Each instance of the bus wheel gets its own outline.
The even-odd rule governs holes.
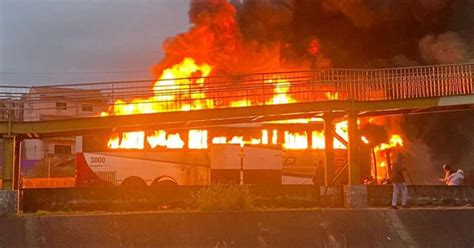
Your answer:
[[[167,176],[161,176],[163,177],[159,177],[154,180],[151,185],[153,187],[172,186],[176,186],[178,185],[176,181],[172,178]]]
[[[119,186],[127,189],[135,189],[146,188],[147,186],[146,182],[141,178],[140,177],[132,176],[134,177],[129,177],[124,180]]]

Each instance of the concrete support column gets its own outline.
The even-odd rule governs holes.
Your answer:
[[[334,118],[331,114],[326,114],[324,117],[324,124],[325,146],[325,162],[324,166],[325,172],[324,180],[325,186],[328,186],[332,184],[332,181],[335,175],[334,174],[334,164],[335,159],[334,146],[334,136],[333,134],[334,130],[334,126],[333,122]]]
[[[15,136],[4,136],[3,139],[3,186],[3,190],[13,190],[15,185],[16,181],[14,177],[15,173],[16,161],[16,140]]]
[[[16,143],[16,136],[3,136],[3,190],[0,191],[0,215],[7,214],[16,214],[18,210],[19,198],[18,190],[13,190],[18,188],[17,184],[19,169],[18,164],[19,158],[16,156],[19,156],[19,150]]]
[[[359,146],[360,140],[358,132],[358,124],[357,122],[358,118],[358,114],[355,112],[350,112],[348,115],[348,168],[349,176],[348,174],[349,181],[349,185],[355,185],[360,184],[360,167]]]

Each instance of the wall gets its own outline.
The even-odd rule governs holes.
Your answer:
[[[175,187],[150,187],[134,189],[130,189],[119,187],[88,187],[41,189],[23,189],[22,200],[23,211],[34,212],[39,210],[56,211],[69,211],[73,210],[84,211],[114,211],[157,210],[163,207],[170,208],[185,208],[192,209],[192,195],[199,190],[202,186],[179,186]],[[260,207],[292,208],[333,207],[340,207],[344,206],[343,192],[341,187],[316,187],[312,185],[253,185],[251,189],[256,201],[256,205]],[[409,186],[409,206],[466,206],[474,204],[474,186],[458,186],[454,187],[442,186]],[[392,194],[392,185],[384,186],[367,186],[367,207],[389,207]]]
[[[23,141],[23,144],[22,149],[23,147],[22,155],[24,159],[29,160],[40,160],[44,158],[47,153],[47,149],[44,145],[43,141],[39,139],[28,139]]]
[[[178,208],[195,209],[196,207],[193,202],[193,194],[197,193],[202,187],[200,186],[176,186],[166,187],[157,187],[135,188],[131,189],[122,187],[86,187],[46,189],[24,189],[22,192],[21,207],[24,212],[33,212],[42,210],[49,211],[125,211],[156,210],[174,208]],[[251,193],[255,200],[255,206],[265,208],[304,208],[327,207],[343,207],[342,189],[338,187],[325,188],[321,188],[310,185],[255,185],[250,187]]]
[[[0,247],[7,247],[217,247],[427,247],[474,247],[474,230],[472,226],[474,219],[474,209],[470,209],[444,209],[391,210],[387,209],[373,210],[320,210],[298,211],[214,212],[146,213],[37,216],[0,217]]]
[[[436,185],[426,186],[419,185],[415,186],[408,186],[409,205],[416,206],[463,206],[469,204],[474,204],[474,186],[470,186],[466,185],[462,186],[448,186]],[[389,206],[391,201],[393,189],[392,190],[392,185],[386,185],[382,186],[367,186],[367,202],[368,206]]]

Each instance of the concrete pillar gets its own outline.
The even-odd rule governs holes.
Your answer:
[[[3,190],[12,190],[14,189],[15,181],[16,181],[14,177],[15,173],[16,161],[16,140],[15,136],[4,136],[3,139],[4,140],[3,145]]]
[[[349,181],[349,185],[355,185],[360,184],[360,165],[359,150],[359,146],[360,140],[358,132],[358,124],[357,122],[358,116],[356,112],[350,112],[348,115],[348,168],[349,176],[348,174]]]
[[[14,167],[14,177],[13,183],[14,181],[14,187],[13,185],[14,190],[19,190],[21,185],[19,184],[21,183],[20,180],[21,180],[20,176],[21,170],[20,172],[21,153],[21,139],[16,138],[15,141],[15,151],[14,156],[15,160]]]
[[[334,126],[333,122],[334,118],[331,114],[326,114],[324,117],[324,123],[325,145],[325,162],[324,166],[325,170],[325,174],[324,178],[325,186],[328,186],[332,184],[332,181],[335,175],[334,174],[334,164],[335,159],[334,146],[334,136],[333,134],[334,130]]]
[[[19,198],[18,190],[14,190],[16,187],[17,182],[16,175],[20,172],[14,172],[19,170],[17,161],[18,161],[19,150],[17,146],[15,136],[3,136],[3,190],[0,191],[0,215],[7,214],[16,214],[18,210]]]
[[[19,191],[17,190],[0,190],[0,215],[13,214],[17,214],[19,209]]]

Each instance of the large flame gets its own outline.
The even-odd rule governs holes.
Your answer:
[[[260,137],[242,136],[231,136],[233,137],[219,136],[209,137],[208,130],[204,129],[195,129],[187,131],[187,139],[183,140],[180,133],[169,133],[164,130],[157,130],[146,136],[144,131],[132,132],[125,132],[121,134],[116,133],[112,134],[108,142],[109,149],[143,149],[146,147],[153,149],[161,147],[171,149],[181,149],[185,147],[192,149],[207,149],[210,144],[238,144],[242,146],[247,145],[276,145],[281,144],[284,149],[296,150],[301,149],[325,149],[325,136],[324,131],[315,130],[308,132],[295,132],[291,131],[274,129],[270,131],[266,129],[260,130]],[[336,134],[346,140],[348,135],[347,132],[347,122],[345,121],[336,124]],[[346,146],[340,142],[337,138],[334,138],[334,149],[346,149]],[[401,142],[393,138],[390,144],[383,144],[380,146],[384,148],[387,146]],[[283,140],[279,141],[278,136],[282,134]],[[311,147],[308,143],[311,142]]]
[[[155,131],[152,135],[147,136],[147,142],[151,148],[164,147],[168,148],[169,149],[180,149],[184,147],[184,142],[181,138],[179,134],[168,134],[163,130],[158,130],[160,131]]]
[[[308,142],[307,133],[305,132],[300,132],[292,133],[288,131],[285,131],[284,134],[285,143],[283,145],[284,148],[289,149],[307,149],[308,147]]]
[[[325,149],[325,140],[324,131],[313,131],[312,134],[312,148],[315,149]]]
[[[167,145],[167,139],[166,132],[163,130],[159,130],[161,131],[153,131],[155,132],[151,135],[147,137],[147,141],[151,148],[155,148],[159,146],[166,147]]]
[[[157,113],[171,111],[184,111],[215,108],[215,104],[223,99],[212,99],[212,95],[206,95],[205,85],[207,77],[211,74],[213,67],[206,63],[197,63],[193,58],[187,57],[180,62],[164,69],[152,88],[152,96],[146,97],[140,97],[128,100],[118,99],[110,110],[101,114],[103,116],[112,115],[124,115]],[[150,148],[164,147],[172,149],[179,149],[185,147],[187,141],[187,149],[208,149],[208,135],[207,130],[190,130],[185,142],[179,134],[168,134],[160,129],[145,137],[145,132],[128,132],[121,135],[115,134],[109,140],[108,147],[112,149],[144,149],[146,140]],[[324,132],[316,130],[299,133],[294,133],[282,130],[281,135],[278,130],[272,130],[271,136],[269,130],[263,130],[261,137],[244,139],[244,137],[214,137],[211,143],[230,143],[243,145],[248,144],[276,145],[280,143],[286,149],[306,149],[311,145],[311,149],[323,149],[325,145]],[[287,79],[276,77],[264,80],[265,88],[270,91],[264,90],[265,97],[264,102],[268,105],[298,103],[297,93],[293,96],[291,92],[292,82]],[[335,132],[339,138],[334,138],[334,149],[347,149],[346,145],[340,139],[347,140],[348,136],[347,129],[347,121],[336,123]],[[232,107],[245,107],[252,106],[254,100],[262,102],[262,99],[245,98],[245,94],[242,94],[242,99],[234,99],[223,104]],[[277,123],[308,123],[322,120],[312,118],[273,122]],[[335,100],[339,98],[338,93],[327,88],[328,92],[321,96],[329,100]],[[282,142],[278,140],[278,134],[284,138]]]
[[[186,111],[214,107],[214,102],[207,98],[203,90],[205,78],[210,75],[212,68],[209,64],[198,64],[191,58],[185,58],[182,62],[164,70],[159,78],[153,85],[153,96],[146,98],[139,98],[133,99],[129,102],[119,99],[115,102],[111,111],[115,115],[120,115],[143,114],[156,113],[168,111]],[[143,149],[144,132],[132,132],[128,133],[124,133],[120,139],[116,136],[112,137],[109,141],[108,147],[114,149]],[[185,145],[178,134],[166,136],[166,132],[162,131],[156,131],[146,138],[151,148],[155,148],[159,146],[175,149],[181,148]],[[189,148],[198,149],[207,148],[207,143],[204,145],[196,140],[194,132],[191,132]],[[106,116],[110,113],[102,113],[101,116]],[[179,92],[180,99],[175,99]]]
[[[134,132],[126,132],[122,133],[122,137],[121,138],[117,135],[112,135],[108,143],[108,147],[112,149],[144,149],[144,142],[145,132],[143,131],[138,131]]]
[[[188,140],[189,138],[188,144],[188,148],[193,149],[207,149],[208,147],[208,131],[206,130],[190,130],[188,134]]]
[[[381,144],[375,147],[375,150],[378,151],[382,151],[399,146],[403,146],[403,140],[400,135],[396,134],[390,136],[389,142],[388,144],[384,143]]]
[[[152,90],[153,96],[145,98],[136,98],[128,101],[120,99],[116,100],[111,110],[101,113],[101,116],[116,115],[149,114],[170,111],[184,111],[215,108],[215,101],[207,95],[204,90],[206,77],[208,77],[212,71],[212,66],[206,63],[198,64],[191,58],[186,58],[180,63],[176,64],[169,68],[164,69],[160,77],[154,84]],[[291,84],[289,81],[278,78],[266,80],[265,83],[273,86],[273,95],[268,98],[265,104],[283,104],[297,102],[288,94]],[[120,139],[116,136],[110,138],[109,143],[109,147],[113,149],[144,149],[141,145],[131,143],[136,142],[140,142],[145,139],[138,139],[139,134],[124,134]],[[179,141],[181,137],[170,137],[175,139],[176,144],[171,145],[168,137],[161,131],[156,131],[147,137],[145,137],[151,148],[161,146],[171,148],[181,148],[183,145]],[[207,142],[205,145],[202,140],[195,138],[197,131],[190,133],[190,138],[188,146],[191,149],[203,149],[207,148]],[[250,99],[237,99],[229,103],[230,107],[245,107],[253,105]],[[264,143],[268,143],[268,133],[266,138],[261,138],[259,141],[255,140],[248,142],[252,144],[259,144],[265,139]],[[199,136],[204,134],[201,130]],[[239,144],[244,144],[242,140]]]
[[[380,180],[389,178],[389,169],[387,165],[388,156],[390,156],[390,149],[398,147],[403,147],[403,141],[402,137],[398,134],[391,134],[390,138],[388,143],[382,143],[374,147],[374,151],[372,155],[377,164],[372,166],[376,166],[377,171],[377,175],[375,177],[375,170],[372,171],[372,175],[376,180]],[[365,143],[370,144],[370,140],[364,137],[363,138]]]
[[[265,103],[267,104],[285,104],[297,102],[291,97],[288,94],[291,84],[288,80],[278,78],[276,79],[271,79],[264,82],[274,85],[273,96],[270,100]]]
[[[212,70],[211,66],[207,64],[198,64],[191,58],[185,58],[182,62],[164,70],[159,78],[153,85],[153,96],[146,98],[139,98],[133,99],[129,102],[121,99],[116,100],[111,111],[114,115],[120,115],[143,114],[156,113],[168,111],[182,111],[209,108],[214,108],[214,102],[206,97],[203,91],[205,77],[209,76]],[[104,116],[110,115],[106,112],[100,115]],[[179,92],[180,99],[175,99]]]

